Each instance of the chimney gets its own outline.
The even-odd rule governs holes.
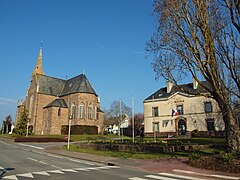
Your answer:
[[[193,77],[193,89],[197,90],[196,89],[198,88],[198,84],[197,80]]]
[[[172,82],[169,81],[169,80],[166,82],[167,86],[167,93],[170,93],[173,86]]]

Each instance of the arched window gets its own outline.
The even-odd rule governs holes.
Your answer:
[[[90,103],[90,105],[88,105],[88,119],[93,119],[93,107]]]
[[[94,118],[96,121],[97,117],[97,107],[95,105],[94,110]]]
[[[71,115],[73,119],[76,117],[76,107],[75,103],[72,103],[71,108]]]
[[[84,103],[81,103],[79,107],[79,118],[84,119],[85,117],[85,108]]]

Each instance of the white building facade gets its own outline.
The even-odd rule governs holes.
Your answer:
[[[155,133],[158,136],[175,135],[173,136],[185,135],[195,130],[202,134],[206,135],[217,136],[222,135],[224,130],[224,124],[221,112],[215,100],[211,98],[206,96],[207,92],[194,81],[193,83],[186,84],[178,86],[178,87],[167,81],[167,86],[158,90],[158,91],[154,93],[144,100],[144,130],[146,136],[152,136],[155,129]]]

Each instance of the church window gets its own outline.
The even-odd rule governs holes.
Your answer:
[[[76,107],[75,103],[72,103],[71,110],[71,115],[73,119],[76,117]]]
[[[97,107],[95,105],[94,110],[94,118],[96,121],[97,117]]]
[[[90,105],[88,107],[88,119],[93,119],[93,107],[94,106]]]
[[[85,107],[83,103],[81,103],[79,107],[79,111],[80,111],[79,115],[81,119],[84,119],[85,117]]]

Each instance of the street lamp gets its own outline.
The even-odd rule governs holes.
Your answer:
[[[27,120],[27,128],[26,137],[28,137],[29,127],[29,120]]]
[[[68,135],[68,143],[67,148],[69,151],[70,139],[71,127],[71,123],[72,115],[70,115],[69,118],[69,122]]]
[[[134,132],[135,134],[134,129],[134,96],[132,96],[132,132],[133,144],[135,140],[134,139]]]

